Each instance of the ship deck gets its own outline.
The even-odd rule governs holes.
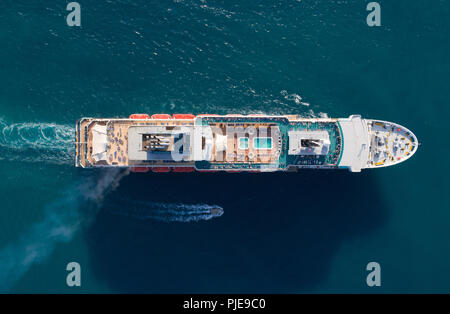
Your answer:
[[[331,121],[305,122],[299,121],[301,122],[292,123],[289,130],[294,130],[310,132],[317,131],[327,131],[330,137],[330,147],[329,152],[325,155],[289,155],[287,158],[287,165],[320,166],[337,166],[341,154],[342,138],[337,121]]]
[[[375,120],[368,120],[369,133],[370,137],[370,149],[368,163],[368,168],[375,168],[388,166],[402,162],[408,159],[414,154],[418,147],[418,141],[414,134],[403,126],[391,122]]]
[[[271,171],[281,169],[286,169],[290,166],[309,168],[313,167],[330,168],[336,168],[341,154],[341,146],[342,139],[338,124],[337,119],[306,119],[295,116],[269,117],[265,116],[261,117],[256,117],[223,116],[219,117],[210,117],[202,120],[203,125],[207,125],[221,128],[220,133],[225,131],[226,126],[231,126],[245,130],[252,126],[269,128],[272,140],[275,145],[271,151],[266,151],[250,150],[243,151],[238,148],[238,136],[229,139],[227,150],[232,153],[229,155],[216,157],[211,161],[206,161],[196,162],[196,168],[204,170],[264,170]],[[287,150],[289,143],[288,132],[294,130],[303,131],[307,132],[326,131],[329,135],[331,143],[329,152],[325,156],[303,155],[288,155]],[[252,134],[246,134],[251,144],[257,133]],[[259,156],[258,158],[249,158],[250,153],[250,157]]]
[[[291,166],[299,167],[336,168],[342,151],[342,137],[337,119],[304,119],[293,116],[269,117],[213,116],[195,120],[155,119],[138,120],[130,119],[94,119],[88,118],[80,120],[77,125],[77,164],[84,167],[105,166],[127,167],[154,166],[171,167],[183,166],[194,167],[198,170],[271,170],[286,169]],[[156,127],[164,127],[168,129],[179,126],[196,127],[209,127],[211,131],[212,150],[206,159],[198,160],[183,160],[179,161],[169,160],[130,160],[128,151],[129,143],[129,130],[131,126]],[[324,131],[328,134],[330,142],[329,149],[326,154],[322,155],[307,154],[303,155],[291,155],[287,153],[289,142],[288,131],[300,131],[305,133],[319,131]],[[104,158],[97,160],[94,156],[94,129],[101,125],[105,131],[106,141]],[[259,146],[262,138],[265,147]]]
[[[115,166],[119,167],[156,165],[159,166],[175,166],[180,165],[180,162],[174,163],[161,160],[149,161],[134,161],[128,159],[128,127],[133,126],[193,126],[193,121],[171,120],[142,120],[120,119],[82,119],[79,123],[79,145],[77,145],[77,151],[79,155],[79,165],[84,167],[95,166]],[[92,155],[93,151],[93,128],[97,125],[102,125],[106,126],[107,136],[107,141],[106,152],[107,156],[106,160],[95,161]],[[184,166],[194,166],[194,162],[181,162]]]
[[[388,166],[405,161],[416,152],[419,144],[414,134],[402,126],[387,121],[363,119],[357,114],[344,119],[315,118],[302,118],[298,116],[236,115],[220,116],[216,115],[186,116],[190,118],[171,118],[166,115],[160,115],[166,118],[108,119],[84,118],[78,121],[76,127],[76,166],[87,167],[161,167],[166,170],[178,167],[207,171],[225,170],[234,172],[243,170],[258,171],[294,170],[300,168],[346,168],[352,171],[359,171],[364,168],[375,168]],[[181,155],[180,159],[174,158],[178,151]]]
[[[227,133],[226,146],[224,150],[218,150],[218,145],[214,145],[212,153],[212,158],[210,162],[215,163],[220,163],[224,162],[231,163],[270,163],[278,160],[281,150],[281,134],[278,126],[270,123],[227,123],[210,123],[212,130],[214,142],[217,142],[217,137]],[[270,148],[260,149],[254,145],[256,139],[261,137],[270,138],[272,144]],[[243,147],[239,143],[244,139],[247,146]]]

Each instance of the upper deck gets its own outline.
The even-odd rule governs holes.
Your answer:
[[[168,171],[179,168],[203,171],[271,171],[282,170],[291,171],[300,168],[347,168],[352,171],[394,164],[409,158],[416,150],[418,145],[417,139],[409,130],[392,123],[361,119],[360,115],[342,119],[316,118],[305,118],[295,115],[276,116],[258,115],[201,115],[196,117],[192,115],[156,115],[149,117],[144,115],[136,119],[103,119],[83,118],[77,122],[76,166],[87,167],[143,167]],[[379,141],[384,141],[381,147]]]
[[[417,138],[411,131],[404,127],[395,123],[378,120],[367,120],[368,130],[370,138],[370,148],[367,166],[369,168],[376,168],[389,166],[403,162],[410,158],[417,150],[419,145]]]
[[[233,115],[222,116],[206,115],[190,119],[100,119],[84,118],[77,122],[77,150],[76,166],[87,167],[116,166],[121,167],[194,167],[198,170],[261,170],[269,171],[286,169],[290,166],[303,167],[316,167],[321,166],[336,167],[341,149],[341,140],[337,119],[305,119],[298,116],[276,116],[254,115],[249,116]]]
[[[137,160],[129,159],[129,134],[130,128],[139,127],[155,127],[174,128],[184,126],[193,127],[194,120],[179,120],[151,119],[147,120],[125,119],[101,119],[83,118],[77,122],[77,150],[76,166],[87,167],[115,166],[122,167],[135,166],[162,165],[171,164],[166,160]],[[180,163],[174,162],[174,166]],[[189,164],[193,167],[193,161]]]

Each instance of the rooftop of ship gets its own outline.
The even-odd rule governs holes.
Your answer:
[[[288,115],[274,116],[257,114],[244,116],[239,114],[219,115],[208,114],[195,116],[191,114],[157,114],[150,116],[143,114],[135,114],[126,119],[106,119],[84,118],[77,122],[77,144],[77,152],[76,165],[86,167],[98,166],[139,167],[149,167],[158,172],[191,170],[206,171],[226,170],[230,172],[246,170],[251,171],[293,170],[300,168],[348,168],[352,171],[359,171],[364,168],[373,168],[390,166],[404,161],[412,156],[417,150],[418,142],[414,134],[404,127],[387,121],[363,119],[359,116],[352,116],[342,119],[320,118],[305,118],[298,115]],[[178,160],[173,158],[173,152],[177,149],[177,141],[182,143]],[[197,136],[193,129],[204,127],[196,141],[190,137]],[[226,134],[233,127],[233,133]]]
[[[389,166],[403,162],[410,158],[418,150],[419,143],[415,135],[408,129],[398,124],[390,122],[378,120],[368,120],[368,128],[370,139],[370,149],[367,167],[370,168],[376,168]]]

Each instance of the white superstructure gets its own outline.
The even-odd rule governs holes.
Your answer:
[[[419,144],[414,134],[403,126],[390,122],[367,119],[363,119],[358,115],[353,115],[348,118],[338,120],[341,127],[343,140],[343,152],[339,163],[339,167],[346,167],[353,172],[358,172],[365,168],[373,168],[389,166],[404,161],[412,156],[417,149]]]
[[[230,172],[250,171],[255,172],[278,171],[295,171],[306,168],[313,169],[347,169],[353,172],[358,172],[362,169],[384,167],[400,163],[410,158],[417,150],[419,144],[415,135],[406,128],[398,124],[380,120],[364,119],[359,115],[352,115],[347,118],[305,118],[298,115],[222,115],[206,114],[197,116],[190,114],[157,114],[150,116],[143,114],[133,114],[127,119],[107,119],[83,118],[76,123],[76,165],[83,167],[130,167],[144,171],[164,172],[203,171],[207,172],[224,170]]]

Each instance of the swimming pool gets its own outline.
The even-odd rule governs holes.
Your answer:
[[[272,149],[272,138],[268,137],[257,137],[253,139],[253,147],[256,149]]]
[[[253,148],[256,149],[262,150],[264,149],[268,149],[266,150],[272,149],[272,138],[268,137],[256,137],[254,138],[253,139]],[[239,149],[243,150],[247,150],[249,147],[249,138],[244,137],[240,137],[239,140]]]
[[[242,138],[239,138],[239,149],[243,149],[244,150],[248,149],[249,145],[249,139],[244,137],[240,137]]]

